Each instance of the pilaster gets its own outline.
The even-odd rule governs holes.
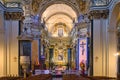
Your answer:
[[[99,75],[104,76],[108,76],[107,70],[108,66],[107,68],[108,64],[108,53],[109,55],[107,45],[108,45],[107,42],[107,28],[108,24],[107,26],[108,21],[109,11],[108,9],[103,9],[105,10],[94,10],[90,11],[89,15],[90,14],[89,18],[93,20],[93,26],[90,27],[93,27],[93,34],[90,35],[93,35],[93,48],[94,46],[93,51],[92,55],[93,53],[93,75],[96,76],[101,76]]]
[[[17,37],[19,33],[19,29],[20,25],[19,26],[19,21],[22,20],[22,15],[23,15],[21,11],[17,11],[17,9],[12,10],[12,8],[10,12],[9,9],[7,12],[7,9],[4,13],[4,17],[5,23],[4,21],[5,27],[4,25],[5,31],[5,43],[6,43],[5,47],[5,51],[7,55],[6,56],[6,75],[20,75],[18,74],[19,72],[19,65],[18,67],[19,61],[19,48],[18,41]],[[15,67],[17,68],[14,68]]]
[[[7,64],[6,62],[7,66],[7,75],[11,75],[9,74],[14,75],[18,75],[18,69],[19,71],[18,66],[18,62],[19,56],[18,58],[19,52],[19,47],[18,49],[19,45],[18,47],[18,41],[17,37],[18,35],[19,21],[13,20],[9,20],[11,21],[5,21],[5,25],[6,23],[5,28],[6,29],[5,32],[6,37],[5,35],[6,39],[6,46],[7,60]],[[13,67],[16,66],[16,68]]]
[[[6,20],[21,20],[23,15],[23,13],[21,12],[5,12],[4,15]]]

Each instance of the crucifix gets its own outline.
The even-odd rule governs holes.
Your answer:
[[[82,49],[82,55],[84,55],[85,50],[84,46],[87,44],[83,42],[80,44],[80,46]]]

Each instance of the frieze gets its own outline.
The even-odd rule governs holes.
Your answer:
[[[6,20],[21,20],[23,17],[23,13],[21,12],[5,12],[4,15]]]
[[[89,12],[89,19],[98,19],[102,18],[106,19],[109,15],[109,10],[108,9],[106,10],[93,10]]]

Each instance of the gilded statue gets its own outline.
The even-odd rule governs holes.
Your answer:
[[[87,4],[86,0],[77,0],[77,1],[79,4],[80,11],[84,12],[86,9],[86,2]]]
[[[32,8],[33,12],[37,12],[39,8],[39,6],[42,0],[32,0]]]

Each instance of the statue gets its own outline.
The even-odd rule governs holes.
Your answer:
[[[42,0],[32,0],[32,8],[33,12],[37,12],[39,8],[39,6]]]

